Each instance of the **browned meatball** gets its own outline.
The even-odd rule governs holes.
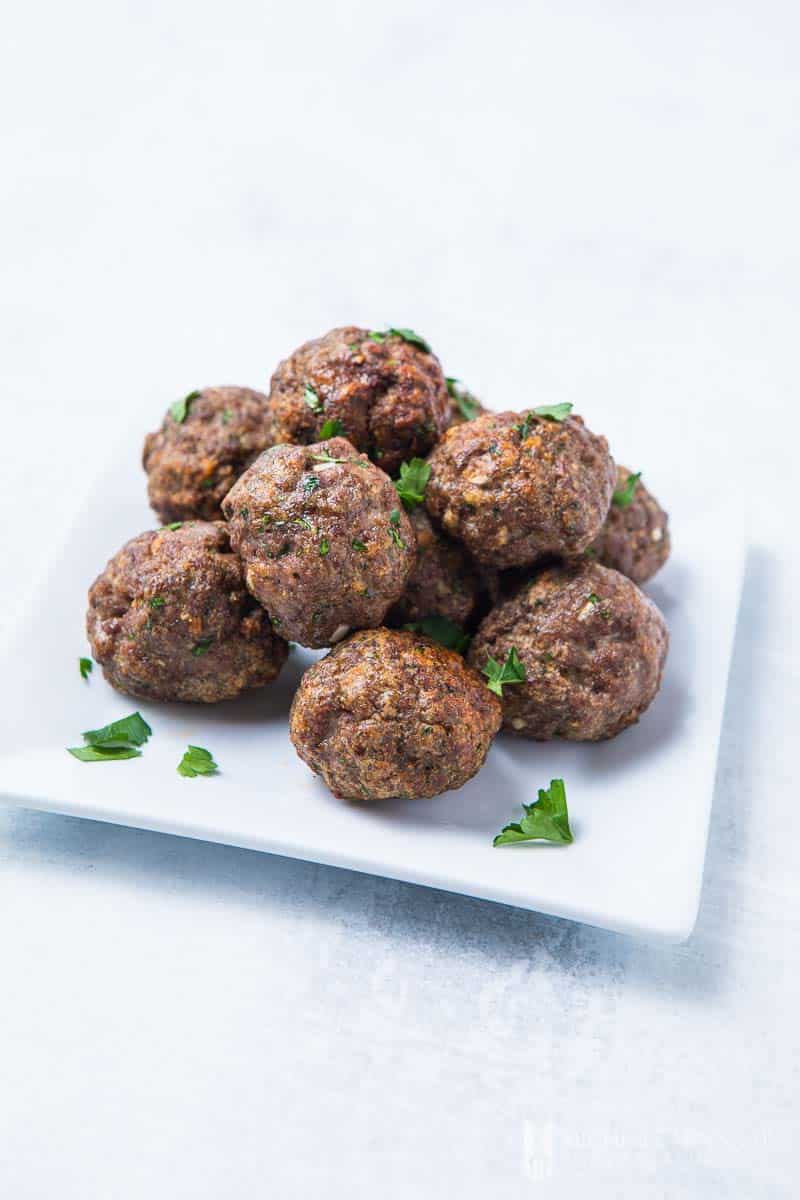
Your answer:
[[[641,585],[650,578],[666,563],[670,550],[670,539],[667,514],[641,482],[629,483],[632,472],[620,465],[617,469],[617,485],[608,515],[598,537],[584,553],[606,566],[614,568]]]
[[[525,668],[526,682],[505,684],[503,688],[504,727],[517,735],[534,739],[598,740],[612,737],[636,721],[647,708],[660,687],[668,645],[668,629],[658,608],[626,576],[590,561],[547,568],[510,598],[500,603],[481,624],[470,649],[469,662],[483,670],[489,657],[502,664],[514,648]]]
[[[426,455],[447,427],[449,416],[449,397],[439,361],[431,352],[397,334],[374,334],[356,327],[343,327],[304,344],[277,367],[271,381],[272,443],[313,443],[319,440],[324,423],[338,420],[342,425],[335,430],[393,476],[403,461]]]
[[[571,416],[559,421],[524,412],[487,413],[451,428],[429,457],[431,474],[424,497],[429,512],[450,536],[460,539],[477,559],[497,568],[528,564],[544,553],[578,554],[597,536],[608,511],[615,479],[614,467],[605,438],[590,433],[580,417]]]
[[[274,633],[267,613],[253,601],[245,588],[241,564],[230,548],[227,531],[223,523],[190,522],[173,529],[145,532],[132,539],[112,558],[90,589],[86,628],[93,653],[109,682],[120,691],[147,700],[215,702],[233,697],[247,689],[269,684],[278,674],[287,656],[288,644]]]
[[[309,647],[327,647],[351,629],[379,626],[391,604],[401,597],[415,559],[414,533],[390,478],[342,437],[307,446],[278,445],[263,453],[240,479],[222,503],[233,545],[244,561],[246,583],[252,594],[267,608],[282,635]]]
[[[300,757],[323,779],[334,794],[343,799],[379,800],[394,797],[430,797],[461,786],[481,768],[501,720],[500,704],[479,675],[466,665],[460,656],[420,635],[383,628],[354,634],[304,673],[290,712],[290,735]]]
[[[484,601],[489,585],[485,572],[470,556],[463,547],[436,530],[424,509],[418,506],[409,516],[416,537],[417,557],[402,597],[391,609],[387,621],[388,625],[400,625],[427,617],[441,616],[467,628]]]
[[[221,517],[220,502],[237,478],[261,451],[271,444],[267,397],[262,393],[243,387],[215,387],[192,393],[183,401],[175,404],[166,415],[160,429],[146,436],[143,453],[143,466],[148,475],[148,492],[150,503],[163,522],[200,518],[212,520]]]

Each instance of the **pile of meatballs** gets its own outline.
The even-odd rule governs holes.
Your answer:
[[[143,456],[149,499],[162,527],[136,535],[114,556],[90,588],[87,629],[93,655],[114,688],[143,700],[217,703],[275,681],[293,643],[329,651],[305,671],[290,707],[290,736],[298,754],[338,798],[357,800],[432,796],[461,786],[479,770],[499,729],[525,739],[594,741],[613,737],[639,719],[660,687],[669,638],[664,618],[639,588],[669,556],[667,516],[637,476],[614,464],[605,438],[589,430],[568,404],[492,413],[444,372],[427,343],[411,330],[343,327],[302,345],[275,369],[268,394],[242,387],[204,388],[171,405],[159,430],[146,437]]]

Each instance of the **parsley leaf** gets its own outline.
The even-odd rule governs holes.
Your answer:
[[[319,478],[315,475],[311,474],[304,479],[303,484],[303,490],[306,495],[310,495],[319,488],[320,484]]]
[[[181,521],[176,521],[168,524],[162,527],[160,531],[174,531],[182,527],[182,525],[185,523]]]
[[[369,469],[371,462],[358,459],[351,459],[339,458],[332,456],[328,450],[323,450],[322,452],[309,455],[312,460],[323,463],[340,464],[350,464],[365,469]]]
[[[417,621],[404,624],[403,629],[408,631],[420,633],[429,637],[441,645],[458,653],[465,653],[470,643],[471,639],[461,626],[444,616],[434,615]]]
[[[431,467],[424,459],[414,458],[408,462],[402,463],[400,467],[400,477],[395,483],[395,487],[406,509],[410,511],[423,502],[425,489],[431,473]]]
[[[149,607],[152,609],[156,609],[165,606],[166,602],[164,598],[157,595],[150,598],[149,603]]]
[[[325,537],[320,539],[318,550],[319,549],[320,556],[327,556],[329,552],[330,548],[329,540]]]
[[[406,545],[401,536],[399,531],[400,517],[400,513],[398,509],[393,509],[390,514],[390,534],[393,542],[401,549],[405,549]]]
[[[138,711],[99,729],[84,732],[82,736],[86,744],[82,747],[68,748],[68,752],[80,761],[91,762],[119,760],[142,756],[138,748],[146,742],[153,731]]]
[[[367,551],[367,546],[364,542],[354,538],[351,544],[353,549],[357,551],[362,553]]]
[[[392,327],[384,331],[370,331],[369,338],[375,342],[382,343],[390,336],[398,336],[408,343],[417,346],[426,353],[431,353],[431,348],[424,338],[411,329],[405,328]]]
[[[170,407],[170,414],[176,423],[183,423],[188,413],[191,402],[201,395],[200,391],[196,390],[191,392],[184,398],[173,403]]]
[[[324,441],[342,435],[343,431],[343,422],[338,418],[330,418],[325,421],[320,430],[318,441]]]
[[[512,647],[508,652],[505,661],[502,665],[492,657],[488,656],[486,665],[481,672],[487,676],[487,687],[501,698],[503,694],[503,686],[508,684],[525,682],[527,677],[525,667],[520,659],[516,648]]]
[[[313,385],[306,383],[304,391],[304,398],[306,403],[314,413],[321,413],[323,410],[323,405],[316,390]]]
[[[446,382],[448,393],[456,402],[459,411],[465,420],[474,420],[481,412],[480,400],[467,390],[457,386],[460,381],[453,377],[446,377]]]
[[[568,844],[573,841],[573,835],[570,829],[564,781],[560,779],[551,780],[549,789],[539,789],[537,802],[522,806],[526,813],[520,822],[506,825],[493,840],[493,845],[497,846],[532,840],[545,840],[555,843]]]
[[[212,644],[213,640],[212,638],[202,638],[196,642],[192,649],[192,654],[197,657],[201,656],[208,652]]]
[[[87,681],[93,669],[93,662],[90,658],[80,657],[79,660],[79,667],[81,678]]]
[[[623,487],[615,490],[612,496],[612,504],[623,509],[629,507],[633,500],[637,484],[641,476],[641,472],[637,472],[628,475],[626,482]]]
[[[593,592],[588,595],[588,600],[592,605],[596,606],[600,604],[600,597],[595,593]]]
[[[553,420],[559,422],[565,420],[573,407],[570,402],[549,406],[540,406],[526,412],[523,422],[512,426],[519,432],[522,442],[528,437],[535,417]]]
[[[177,768],[178,773],[187,778],[191,778],[201,775],[206,776],[216,774],[219,769],[210,752],[202,747],[195,746],[190,744],[185,752]]]
[[[222,424],[227,426],[231,422],[233,415],[231,408],[226,408],[221,415]]]

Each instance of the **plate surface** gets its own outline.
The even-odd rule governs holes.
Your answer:
[[[673,531],[674,557],[647,590],[663,610],[671,630],[671,645],[663,690],[641,722],[613,741],[593,745],[535,744],[499,737],[482,772],[462,789],[428,801],[399,801],[364,807],[337,801],[297,758],[288,737],[287,712],[300,673],[316,655],[296,648],[278,682],[256,694],[214,707],[138,703],[112,691],[97,668],[88,684],[79,677],[77,657],[87,652],[83,629],[86,587],[125,539],[154,524],[144,500],[144,479],[129,449],[97,485],[46,580],[31,598],[29,616],[4,657],[3,742],[15,751],[0,758],[0,798],[9,803],[268,851],[397,878],[520,906],[628,933],[682,940],[693,928],[698,906],[720,728],[742,575],[741,527],[716,513]],[[494,849],[491,837],[555,775],[565,778],[575,842],[567,847],[533,844]],[[139,707],[155,731],[140,760],[82,765],[64,749],[80,743],[80,731],[98,727]],[[188,742],[211,748],[223,773],[212,779],[184,779],[174,770]]]

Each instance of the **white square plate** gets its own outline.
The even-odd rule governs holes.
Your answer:
[[[674,531],[674,557],[648,590],[662,609],[671,629],[671,644],[663,690],[640,723],[613,741],[594,745],[529,743],[500,736],[483,771],[462,789],[431,800],[386,802],[368,808],[335,800],[296,756],[288,736],[287,712],[300,672],[315,655],[295,649],[276,685],[217,707],[141,704],[112,691],[97,667],[88,684],[79,677],[77,658],[87,652],[83,628],[87,586],[123,541],[153,524],[134,450],[128,449],[94,491],[47,580],[31,598],[30,617],[5,656],[3,707],[4,755],[0,760],[0,797],[9,803],[268,851],[420,883],[574,919],[623,932],[681,940],[691,933],[698,907],[719,736],[744,559],[738,524],[714,514]],[[575,842],[566,848],[539,843],[493,849],[493,835],[557,775],[565,779]],[[141,759],[82,765],[64,751],[81,742],[80,731],[101,726],[139,707],[154,731]],[[211,749],[222,771],[212,779],[184,779],[174,769],[189,741]]]

